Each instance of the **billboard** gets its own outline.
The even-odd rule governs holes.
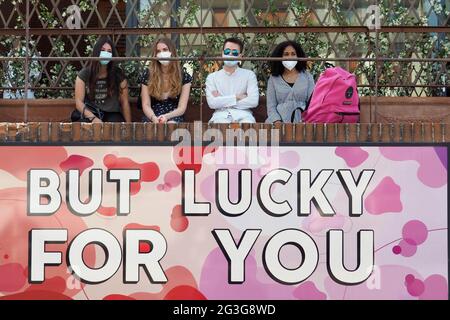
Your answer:
[[[60,145],[8,146],[0,146],[0,299],[52,299],[109,300],[113,299],[162,300],[313,300],[392,299],[397,300],[448,299],[448,159],[446,146],[283,146],[269,148],[245,147],[203,147],[99,145],[81,146]]]

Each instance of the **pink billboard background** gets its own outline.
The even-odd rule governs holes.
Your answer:
[[[45,146],[1,146],[0,152],[0,299],[232,299],[293,300],[318,299],[448,299],[447,147],[279,147],[279,160],[275,167],[285,168],[294,173],[301,169],[310,169],[314,175],[323,169],[351,169],[356,177],[363,169],[372,169],[376,171],[364,196],[364,213],[360,218],[349,217],[348,198],[337,176],[333,175],[324,189],[337,214],[333,217],[323,217],[315,211],[308,217],[300,217],[293,212],[283,217],[272,217],[263,212],[254,200],[249,211],[239,217],[228,217],[221,214],[215,204],[215,171],[220,168],[229,168],[231,182],[230,197],[237,197],[237,172],[248,165],[217,165],[213,160],[224,152],[225,147],[202,155],[202,163],[175,164],[174,155],[180,150],[167,146],[85,146],[81,147]],[[94,285],[80,283],[64,263],[57,267],[46,267],[46,281],[41,284],[28,284],[28,231],[36,228],[64,228],[69,230],[69,241],[85,229],[98,228],[108,230],[121,242],[125,229],[152,229],[160,231],[168,242],[168,251],[161,263],[169,280],[166,284],[152,284],[142,270],[138,284],[124,284],[121,268],[109,281]],[[27,171],[33,168],[48,168],[57,171],[64,187],[65,172],[70,169],[79,169],[81,173],[81,194],[87,197],[87,182],[89,169],[140,168],[141,180],[131,186],[131,215],[116,216],[116,185],[105,183],[102,206],[94,215],[83,218],[73,215],[64,204],[56,214],[46,217],[27,217]],[[262,259],[263,246],[275,233],[288,228],[300,229],[308,233],[316,243],[320,253],[319,265],[310,278],[298,285],[284,285],[273,280],[264,269]],[[327,272],[326,232],[331,229],[342,229],[345,234],[345,261],[350,267],[356,265],[356,234],[359,229],[372,229],[375,235],[375,266],[371,277],[364,283],[354,286],[345,286],[334,282]],[[261,234],[246,261],[244,284],[228,284],[228,263],[211,233],[213,229],[229,229],[237,240],[246,229],[262,229]],[[195,169],[197,173],[197,201],[211,201],[212,213],[205,217],[184,217],[181,208],[181,169]],[[278,185],[272,190],[275,198],[286,199],[295,205],[297,196],[294,182],[284,186]],[[84,252],[85,260],[93,267],[101,266],[105,259],[103,250],[91,244]],[[286,246],[279,253],[285,267],[296,267],[302,261],[297,249]],[[252,166],[255,197],[258,180],[275,165],[274,164]],[[67,244],[47,244],[47,250],[66,252]],[[143,242],[141,252],[152,250]],[[261,152],[260,157],[264,160],[265,154]]]

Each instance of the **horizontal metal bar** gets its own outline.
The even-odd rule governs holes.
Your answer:
[[[4,61],[17,60],[26,60],[26,57],[6,57],[0,56],[0,61]]]
[[[377,88],[388,88],[386,87],[395,88],[441,88],[450,87],[450,83],[448,84],[436,84],[422,85],[408,84],[379,84]],[[28,88],[36,91],[55,90],[74,90],[74,87],[62,87],[54,86],[50,87],[30,86]],[[24,90],[26,87],[17,87],[0,87],[0,90]],[[376,85],[356,85],[360,88],[376,88]],[[129,86],[128,89],[138,89],[141,87],[135,86]],[[197,86],[192,86],[193,89],[199,89],[203,87]]]
[[[145,28],[92,28],[76,29],[54,28],[56,29],[32,28],[29,29],[31,35],[139,35],[162,34],[174,33],[181,34],[196,34],[200,33],[205,34],[245,33],[307,33],[365,33],[376,32],[365,26],[294,26],[272,27],[252,26],[254,27],[179,27]],[[378,32],[395,33],[450,33],[450,27],[398,26],[385,26],[377,30]],[[21,29],[5,28],[0,30],[0,35],[26,35],[26,29]]]
[[[315,57],[299,58],[265,57],[241,57],[243,58],[235,57],[231,58],[215,57],[205,57],[201,56],[199,57],[183,57],[169,58],[147,57],[115,57],[108,59],[114,61],[146,61],[157,60],[180,61],[221,61],[228,60],[251,61],[283,61],[287,60],[306,61],[331,61],[338,62],[342,61],[347,62],[378,62],[382,61],[403,62],[441,62],[443,63],[450,62],[450,58],[386,58],[382,57],[374,58],[358,58],[354,57],[346,58],[319,58]],[[106,58],[96,57],[30,57],[29,60],[44,61],[96,61],[103,60]],[[24,57],[0,57],[0,60],[24,60]]]

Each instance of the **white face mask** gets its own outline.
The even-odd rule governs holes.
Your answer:
[[[237,60],[224,60],[224,65],[230,67],[234,67],[238,65],[239,63],[239,61]],[[222,57],[224,58],[228,58],[233,57],[235,56],[231,56],[223,54]]]
[[[282,61],[283,66],[290,71],[294,69],[296,66],[298,62],[299,61]]]
[[[172,54],[170,51],[166,51],[164,52],[159,52],[156,56],[159,58],[171,58]],[[159,60],[159,62],[163,65],[168,65],[172,62],[168,60]]]

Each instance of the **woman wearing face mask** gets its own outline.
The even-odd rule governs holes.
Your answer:
[[[267,108],[268,118],[266,122],[270,123],[285,122],[301,122],[301,112],[305,110],[307,102],[311,96],[314,89],[314,81],[312,76],[306,69],[306,61],[289,60],[289,59],[302,58],[307,57],[299,44],[293,41],[286,41],[279,44],[272,53],[272,57],[281,57],[287,59],[282,61],[271,61],[271,75],[268,81],[267,90]]]
[[[128,85],[122,71],[115,62],[109,59],[118,56],[116,49],[111,39],[107,36],[103,36],[95,44],[93,50],[92,57],[99,57],[103,59],[99,61],[90,61],[87,67],[82,69],[77,76],[75,86],[76,115],[72,114],[72,120],[76,122],[78,117],[83,121],[87,121],[95,123],[108,122],[131,122],[131,114],[128,96]]]
[[[153,53],[152,56],[160,59],[152,60],[149,67],[145,71],[141,77],[140,81],[141,85],[141,98],[143,111],[145,115],[144,122],[162,123],[173,122],[184,122],[184,116],[187,106],[190,92],[192,77],[184,70],[181,67],[180,61],[172,60],[164,60],[164,58],[173,58],[177,57],[176,49],[172,41],[167,38],[161,38],[155,42],[152,49]]]

